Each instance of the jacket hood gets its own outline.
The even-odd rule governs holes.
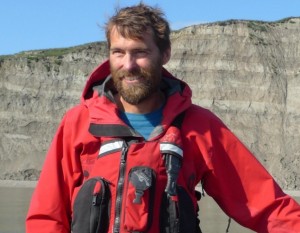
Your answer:
[[[91,124],[90,131],[93,135],[100,136],[112,136],[108,127],[116,128],[117,124],[119,128],[118,133],[122,132],[120,136],[128,136],[129,133],[133,137],[132,132],[128,132],[128,128],[119,117],[119,112],[113,98],[111,90],[109,89],[110,71],[109,61],[107,60],[98,66],[91,74],[87,81],[81,97],[81,103],[85,105],[89,109],[90,123]],[[163,112],[163,118],[161,126],[162,130],[170,125],[176,116],[191,106],[191,98],[192,94],[191,90],[187,84],[181,80],[177,79],[164,68],[163,67],[162,74],[163,78],[161,88],[166,97],[166,101]],[[107,132],[108,135],[96,135],[100,132]],[[103,130],[103,126],[105,126],[106,130]]]
[[[109,61],[107,60],[105,61],[97,67],[94,70],[90,75],[86,83],[82,94],[81,101],[83,101],[88,98],[91,97],[93,90],[92,90],[96,83],[97,83],[107,78],[110,74],[110,70]]]
[[[92,90],[95,85],[96,84],[106,79],[110,74],[110,69],[109,62],[110,61],[106,60],[92,71],[87,81],[83,90],[81,100],[83,101],[91,97],[93,90]],[[185,88],[185,94],[190,96],[191,99],[191,91],[188,85],[184,82],[183,81],[176,78],[164,68],[163,68],[162,72],[164,77],[179,81],[181,86]]]

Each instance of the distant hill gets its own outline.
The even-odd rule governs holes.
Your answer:
[[[194,102],[215,112],[258,158],[284,189],[300,189],[300,115],[300,18],[288,18],[280,21],[270,22],[234,20],[191,26],[172,32],[172,57],[166,68],[179,78],[189,83],[193,91]],[[36,180],[38,176],[46,153],[59,122],[67,109],[79,102],[83,87],[90,72],[107,57],[106,42],[98,42],[70,48],[29,51],[9,56],[0,56],[0,160],[0,179]]]

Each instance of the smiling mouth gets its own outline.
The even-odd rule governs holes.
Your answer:
[[[144,79],[142,77],[138,76],[128,76],[130,77],[126,76],[122,78],[123,80],[124,81],[128,83],[137,83],[142,81]]]

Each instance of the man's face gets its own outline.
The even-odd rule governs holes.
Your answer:
[[[167,52],[162,54],[155,43],[152,33],[150,30],[146,32],[141,40],[125,38],[119,34],[117,30],[115,28],[111,31],[110,46],[110,54],[109,56],[111,72],[115,87],[123,99],[130,104],[135,105],[150,97],[158,91],[160,86],[162,65],[166,63],[169,59],[169,53]]]

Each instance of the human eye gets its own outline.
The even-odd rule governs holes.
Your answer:
[[[111,49],[110,51],[111,55],[117,56],[118,57],[124,55],[124,52],[122,50],[118,49]]]
[[[144,57],[148,55],[148,51],[144,49],[137,49],[139,50],[135,50],[134,52],[137,57]]]

